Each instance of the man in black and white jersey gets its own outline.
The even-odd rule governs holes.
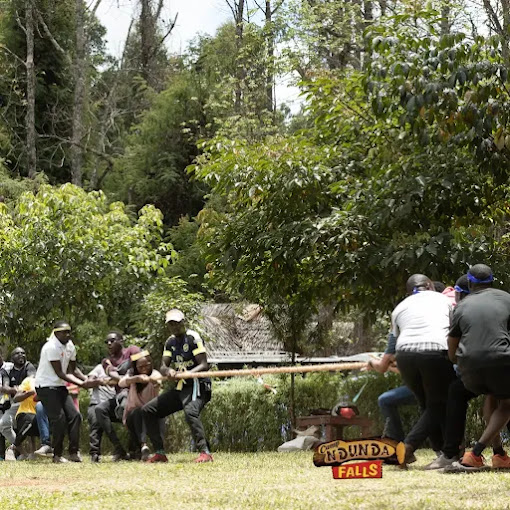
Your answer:
[[[211,383],[209,378],[177,380],[175,387],[165,392],[142,407],[148,435],[152,441],[155,452],[148,462],[167,462],[159,420],[178,411],[183,410],[197,448],[201,453],[195,462],[208,462],[213,461],[200,417],[202,410],[211,397]],[[166,313],[165,321],[171,335],[165,343],[160,373],[172,380],[178,372],[186,371],[191,372],[207,371],[209,367],[205,348],[203,342],[198,333],[186,328],[185,317],[181,310],[173,309]]]

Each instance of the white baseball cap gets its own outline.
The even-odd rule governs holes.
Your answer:
[[[183,322],[185,319],[184,313],[177,309],[173,309],[166,312],[165,319],[165,323],[172,322]]]

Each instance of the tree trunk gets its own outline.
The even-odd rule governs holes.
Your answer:
[[[289,410],[292,429],[296,429],[296,424],[295,401],[295,374],[293,373],[291,374],[290,397],[290,403]],[[294,367],[296,356],[296,342],[295,337],[293,337],[292,344],[292,361],[291,363]]]
[[[76,53],[74,66],[75,74],[75,80],[73,110],[72,138],[71,153],[71,180],[74,185],[82,187],[82,175],[83,153],[82,143],[83,133],[83,115],[85,99],[86,59],[86,40],[84,24],[84,16],[85,6],[83,0],[76,0]]]
[[[441,15],[440,32],[441,36],[448,35],[450,32],[449,16],[450,12],[450,8],[446,5],[444,5],[441,10]]]
[[[153,74],[153,68],[152,61],[154,57],[155,38],[156,34],[155,33],[156,29],[151,0],[141,0],[140,29],[141,51],[141,67],[142,75],[148,85],[153,86],[156,78]]]
[[[272,23],[272,19],[271,0],[266,0],[265,5],[265,26],[267,42],[267,51],[266,84],[266,105],[267,111],[273,113],[275,108],[273,93],[274,83],[274,33]]]
[[[236,75],[235,98],[235,104],[234,104],[236,113],[240,113],[242,102],[242,86],[245,74],[244,64],[240,58],[243,42],[244,20],[243,16],[244,12],[245,0],[239,0],[235,5],[236,9],[235,13],[235,30],[236,52]]]
[[[32,0],[25,0],[26,16],[26,43],[27,47],[26,64],[27,86],[26,98],[27,100],[26,126],[27,162],[28,177],[33,179],[36,175],[37,169],[36,135],[35,122],[35,78],[34,55],[34,8]]]

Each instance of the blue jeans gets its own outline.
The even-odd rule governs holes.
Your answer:
[[[417,401],[412,391],[406,386],[400,386],[384,393],[379,396],[378,403],[381,413],[385,420],[385,435],[390,438],[394,439],[398,441],[403,441],[405,437],[398,409],[398,407],[405,405],[416,405]]]
[[[51,445],[50,436],[49,420],[45,410],[41,402],[37,402],[36,407],[36,419],[39,431],[40,439],[42,445]]]

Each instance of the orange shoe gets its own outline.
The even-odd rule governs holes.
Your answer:
[[[166,455],[164,454],[156,453],[150,457],[146,462],[149,463],[157,463],[161,462],[165,463],[168,462],[168,459]]]
[[[492,456],[492,467],[497,469],[504,468],[510,468],[510,458],[506,453],[503,457],[503,455],[496,454]]]
[[[205,452],[202,452],[196,460],[195,458],[195,462],[198,463],[213,462],[213,458],[212,455]]]
[[[464,454],[459,464],[465,470],[478,470],[486,468],[485,462],[483,456],[478,456],[474,455],[472,451],[468,451],[464,453]]]

